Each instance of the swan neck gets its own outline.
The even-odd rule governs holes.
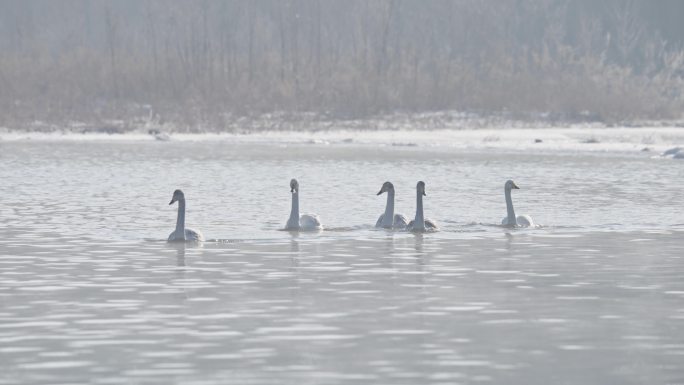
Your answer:
[[[299,224],[299,205],[298,192],[293,192],[292,195],[291,212],[290,217],[288,221],[288,227],[298,226]]]
[[[386,209],[385,210],[383,224],[388,225],[386,224],[392,225],[394,220],[394,200],[395,194],[393,191],[389,191],[387,197]]]
[[[418,192],[417,194],[416,209],[416,213],[414,225],[414,228],[419,228],[424,229],[424,225],[423,202],[423,197],[421,192]]]
[[[178,211],[176,227],[176,234],[182,236],[184,240],[185,238],[185,207],[186,207],[184,198],[178,201]]]
[[[507,208],[507,214],[508,224],[511,225],[516,225],[517,223],[513,205],[512,201],[511,190],[512,189],[505,189],[505,196]]]

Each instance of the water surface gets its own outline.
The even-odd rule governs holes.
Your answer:
[[[497,383],[533,384],[684,383],[684,277],[683,163],[634,152],[560,152],[379,146],[352,144],[186,142],[0,142],[0,384],[33,383],[335,384],[346,383],[410,384]],[[372,227],[384,207],[384,197],[374,196],[386,179],[397,188],[397,211],[413,215],[416,180],[427,182],[426,213],[443,227],[439,233],[416,235],[378,231]],[[289,178],[299,178],[303,211],[319,213],[327,232],[299,235],[281,231],[289,212]],[[175,208],[167,205],[175,188],[184,189],[188,202],[188,224],[200,229],[210,241],[200,245],[170,245],[163,241],[174,228]],[[510,230],[496,226],[504,215],[503,184],[510,177],[522,188],[514,193],[517,212],[530,214],[542,228]]]

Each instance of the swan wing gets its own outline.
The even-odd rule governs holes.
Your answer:
[[[424,229],[418,228],[414,228],[415,220],[413,220],[407,225],[406,230],[410,231],[411,232],[430,232],[438,230],[438,227],[435,222],[429,219],[425,219],[424,222]]]
[[[517,222],[519,226],[524,227],[535,227],[534,221],[532,219],[529,215],[522,215],[517,217]]]
[[[395,214],[394,217],[393,228],[398,229],[404,229],[408,226],[408,221],[406,217],[402,214]]]
[[[191,241],[200,242],[204,241],[204,237],[200,231],[188,228],[186,228],[185,231],[185,235],[186,241]]]
[[[183,241],[182,237],[180,237],[178,236],[176,231],[174,231],[169,235],[168,239],[168,243],[169,242]]]
[[[675,147],[665,151],[662,156],[675,155],[681,152],[682,151],[684,151],[684,149],[680,147]]]
[[[185,232],[185,238],[176,231],[171,233],[168,238],[168,242],[200,242],[204,241],[204,237],[200,231],[191,229],[186,227]]]
[[[430,231],[431,230],[437,230],[438,228],[437,223],[430,219],[425,219],[425,226],[426,230]]]
[[[376,223],[375,227],[382,227],[382,224],[384,217],[385,214],[384,213],[380,215]]]
[[[314,214],[305,214],[300,216],[300,230],[318,230],[322,229],[322,226],[318,216]]]

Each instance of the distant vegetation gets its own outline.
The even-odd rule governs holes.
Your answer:
[[[0,125],[19,128],[41,121],[60,123],[77,121],[95,124],[111,120],[132,121],[137,118],[174,122],[178,127],[223,129],[239,118],[272,112],[309,113],[331,119],[364,118],[400,111],[413,112],[451,110],[514,114],[542,113],[559,119],[613,121],[640,119],[682,119],[684,108],[684,1],[674,0],[512,0],[490,1],[462,0],[118,0],[0,0]]]

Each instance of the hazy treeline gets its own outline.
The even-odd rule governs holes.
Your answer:
[[[548,112],[562,116],[612,120],[640,118],[681,118],[684,101],[684,2],[676,0],[499,0],[196,0],[0,0],[0,123],[18,125],[37,120],[51,121],[125,119],[153,112],[163,118],[192,126],[201,122],[219,128],[229,118],[275,111],[311,112],[336,117],[362,117],[394,111],[422,111],[449,110]]]

